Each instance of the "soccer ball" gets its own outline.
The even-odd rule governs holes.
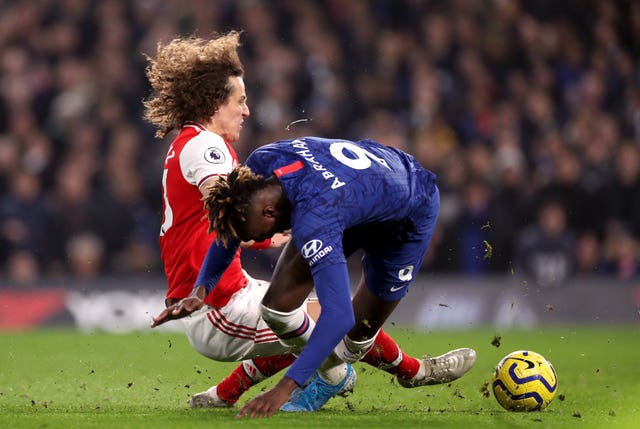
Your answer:
[[[492,381],[492,386],[495,398],[502,407],[509,411],[532,411],[541,410],[547,407],[554,397],[557,390],[558,383],[556,373],[551,363],[541,355],[535,352],[519,350],[509,354],[500,361],[495,369]]]

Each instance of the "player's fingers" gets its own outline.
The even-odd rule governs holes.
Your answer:
[[[194,312],[194,311],[198,310],[202,307],[201,302],[202,301],[194,300],[190,300],[182,303],[183,309],[185,311],[189,313],[189,314]]]
[[[252,418],[259,417],[261,416],[258,405],[257,405],[255,400],[252,400],[243,406],[237,415],[238,418],[247,417]]]
[[[195,310],[195,306],[192,302],[188,301],[183,303],[182,304],[182,310],[190,313],[194,311]]]
[[[253,408],[253,401],[251,401],[243,406],[238,414],[238,417],[254,417],[255,415],[255,411]]]
[[[244,405],[239,411],[236,416],[237,418],[241,418],[245,416],[248,410],[247,407],[247,405]]]
[[[151,328],[153,328],[159,325],[160,325],[166,321],[166,310],[161,313],[161,314],[157,316],[152,318],[152,321]]]
[[[274,413],[276,410],[271,406],[273,405],[269,402],[265,401],[265,402],[260,404],[260,407],[256,410],[257,416],[262,418],[267,417],[271,417]]]

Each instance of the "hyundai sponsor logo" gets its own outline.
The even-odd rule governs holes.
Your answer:
[[[316,262],[333,250],[332,246],[323,247],[323,242],[317,239],[313,239],[304,244],[301,249],[301,253],[303,257],[307,260],[310,266],[314,266]]]
[[[313,239],[304,244],[301,250],[302,255],[306,259],[313,257],[322,247],[323,245],[322,241],[317,239]]]

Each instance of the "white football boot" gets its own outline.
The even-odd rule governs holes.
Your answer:
[[[408,379],[398,378],[398,383],[402,386],[408,388],[446,383],[456,380],[470,370],[476,361],[476,353],[473,349],[467,348],[460,348],[448,352],[440,356],[435,357],[425,356],[420,362],[421,367],[417,376],[412,379]]]
[[[198,393],[192,396],[189,400],[189,405],[193,408],[227,408],[235,406],[221,399],[217,394],[217,386],[214,386],[206,391]]]

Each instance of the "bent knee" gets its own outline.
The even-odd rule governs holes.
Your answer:
[[[260,308],[261,315],[266,324],[279,336],[286,333],[297,330],[302,326],[309,323],[306,315],[302,308],[298,308],[290,312],[283,312],[272,309],[263,304]]]

